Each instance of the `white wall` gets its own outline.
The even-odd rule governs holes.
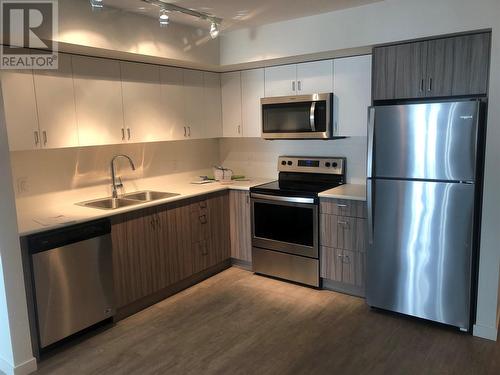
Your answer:
[[[0,177],[0,228],[0,366],[0,370],[7,374],[23,374],[28,373],[36,369],[36,362],[32,355],[28,322],[26,299],[17,224],[14,194],[12,186],[11,169],[3,104],[2,91],[0,85]]]
[[[168,28],[160,28],[157,19],[106,7],[101,12],[92,12],[90,5],[88,0],[60,0],[59,5],[59,34],[58,41],[78,46],[97,48],[136,54],[141,57],[150,56],[206,64],[219,64],[219,39],[212,40],[208,35],[208,31],[171,22]]]
[[[224,34],[221,41],[221,65],[233,64],[340,49],[364,46],[380,43],[450,33],[488,28],[492,28],[492,52],[490,80],[488,121],[482,230],[482,240],[480,254],[479,286],[477,320],[474,331],[477,335],[493,339],[497,338],[497,315],[500,251],[500,232],[497,227],[500,220],[500,209],[498,161],[500,157],[500,71],[500,2],[496,0],[386,0],[381,2],[355,8],[263,26],[250,30],[239,30]]]
[[[347,183],[365,184],[366,168],[366,137],[353,137],[344,139],[324,141],[279,140],[269,141],[256,138],[228,138],[220,140],[220,161],[226,167],[233,169],[234,173],[254,177],[277,178],[277,161],[279,155],[304,156],[338,156],[347,158]]]

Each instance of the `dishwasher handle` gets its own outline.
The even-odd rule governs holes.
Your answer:
[[[111,232],[111,224],[109,219],[103,219],[86,223],[74,225],[44,232],[39,234],[35,234],[28,237],[28,247],[31,254],[49,250],[94,238],[110,234]]]

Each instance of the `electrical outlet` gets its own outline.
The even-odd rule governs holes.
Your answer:
[[[17,189],[17,193],[20,194],[24,194],[29,192],[29,187],[28,178],[26,177],[21,177],[16,180]]]

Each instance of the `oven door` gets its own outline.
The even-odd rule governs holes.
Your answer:
[[[251,208],[252,214],[252,246],[313,258],[318,258],[318,206],[313,198],[286,197],[252,193],[252,204]]]
[[[327,139],[332,137],[332,110],[333,94],[314,94],[286,97],[261,98],[262,114],[262,137],[266,139]]]

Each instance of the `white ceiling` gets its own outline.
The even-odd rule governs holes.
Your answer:
[[[359,6],[383,0],[173,0],[169,2],[180,6],[211,14],[223,19],[222,29],[227,30],[259,26],[265,24],[323,13]],[[142,14],[156,18],[158,17],[158,8],[141,0],[104,0],[105,5],[127,11]],[[208,22],[173,12],[170,17],[172,22],[176,22],[202,28],[209,28]]]

